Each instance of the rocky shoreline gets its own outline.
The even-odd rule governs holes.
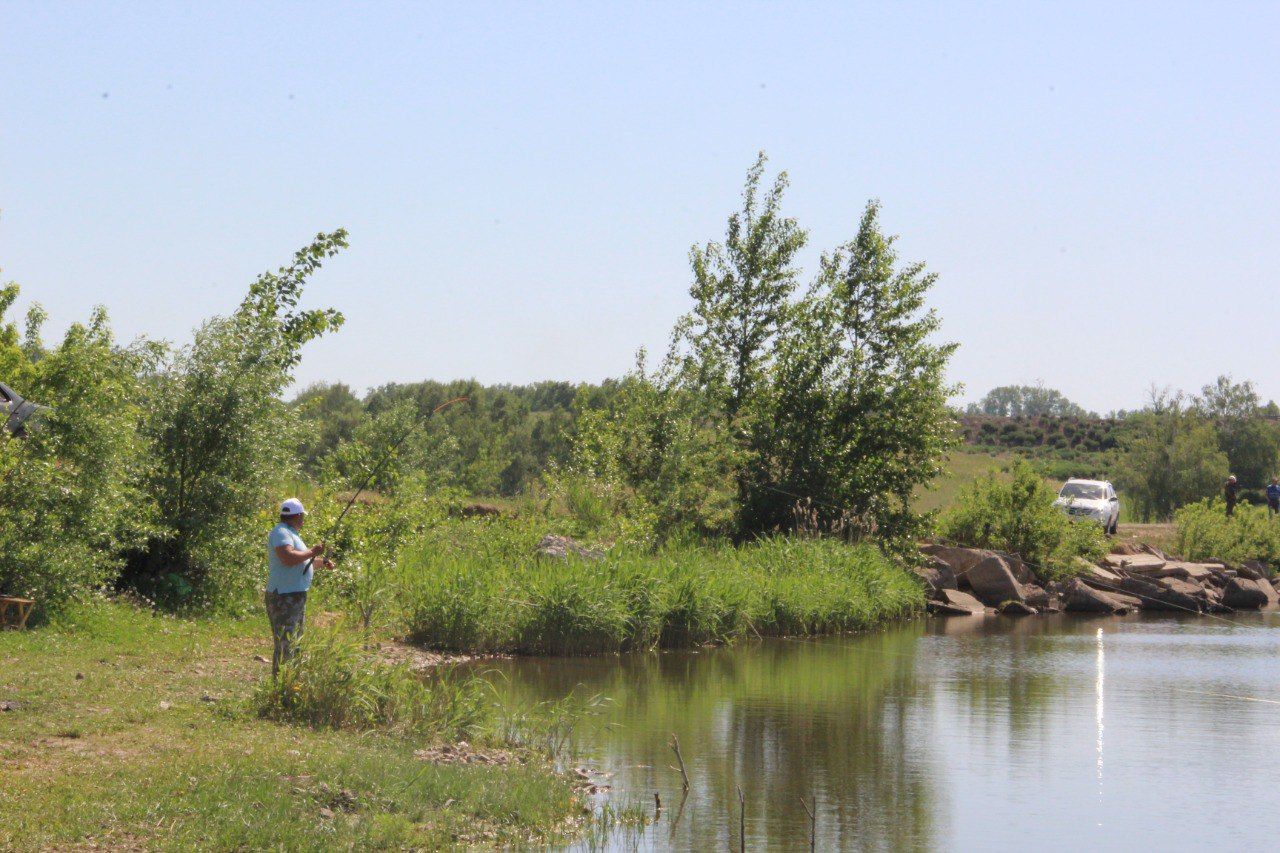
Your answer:
[[[1153,547],[1122,545],[1096,565],[1083,560],[1080,575],[1063,582],[1040,577],[1033,568],[1014,555],[996,551],[935,544],[921,545],[925,564],[913,570],[926,589],[928,612],[941,615],[1034,615],[1044,613],[1073,612],[1121,614],[1137,611],[1220,613],[1271,608],[1280,605],[1280,578],[1269,580],[1267,567],[1259,562],[1233,566],[1220,562],[1197,563],[1175,559]]]

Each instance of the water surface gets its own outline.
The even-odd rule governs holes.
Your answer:
[[[622,849],[737,850],[739,785],[745,798],[748,849],[807,850],[810,824],[800,799],[816,805],[818,850],[1105,850],[1272,849],[1280,843],[1280,614],[1235,615],[1233,624],[1204,618],[971,617],[920,621],[866,636],[805,640],[773,640],[696,652],[567,659],[525,659],[500,662],[511,698],[523,702],[597,693],[611,700],[585,735],[590,764],[611,775],[611,802],[653,804],[656,791],[664,804],[662,816],[639,836],[613,836],[606,846]],[[669,742],[673,733],[680,739],[692,786],[684,801]]]

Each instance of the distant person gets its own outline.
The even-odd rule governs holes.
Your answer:
[[[280,522],[270,532],[268,538],[268,552],[269,574],[265,596],[265,604],[273,635],[272,674],[277,676],[280,664],[292,657],[298,638],[303,634],[306,600],[312,579],[313,563],[325,553],[325,546],[321,544],[308,549],[299,533],[305,522],[306,511],[299,499],[291,498],[281,503]],[[325,557],[320,563],[323,568],[332,568],[332,562]]]
[[[1226,516],[1230,519],[1233,515],[1238,498],[1239,486],[1236,476],[1230,475],[1224,487],[1224,495],[1226,503]]]
[[[1280,512],[1280,478],[1273,477],[1266,489],[1266,495],[1270,515],[1275,515]]]

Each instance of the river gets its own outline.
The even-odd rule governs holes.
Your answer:
[[[579,846],[614,849],[737,850],[740,815],[736,787],[744,794],[747,849],[807,850],[811,823],[800,798],[815,806],[818,850],[1100,850],[1271,849],[1280,841],[1280,614],[1235,614],[1230,623],[1202,617],[968,617],[920,620],[868,635],[807,640],[771,640],[693,652],[564,659],[521,659],[491,663],[513,702],[599,695],[609,700],[579,735],[589,766],[609,775],[609,802],[642,804],[652,815],[655,791],[662,798],[662,816],[640,833],[617,833]],[[669,741],[678,735],[692,787],[684,800]]]

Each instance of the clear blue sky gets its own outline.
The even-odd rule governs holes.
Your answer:
[[[317,277],[308,301],[344,310],[348,326],[308,350],[298,378],[346,380],[359,390],[388,381],[474,377],[484,381],[595,380],[624,373],[640,345],[660,352],[672,322],[687,306],[689,244],[720,236],[757,149],[792,176],[789,211],[811,230],[810,270],[819,251],[850,238],[866,199],[876,197],[906,259],[923,260],[942,276],[934,295],[947,338],[962,343],[951,373],[974,397],[996,384],[1043,381],[1095,410],[1137,406],[1151,382],[1194,390],[1222,371],[1256,380],[1265,395],[1280,398],[1277,249],[1280,244],[1280,4],[1151,3],[517,4],[1,3],[0,8],[0,269],[53,314],[52,332],[105,303],[120,333],[185,340],[199,319],[232,308],[256,272],[277,266],[318,230],[347,226],[353,247]]]

